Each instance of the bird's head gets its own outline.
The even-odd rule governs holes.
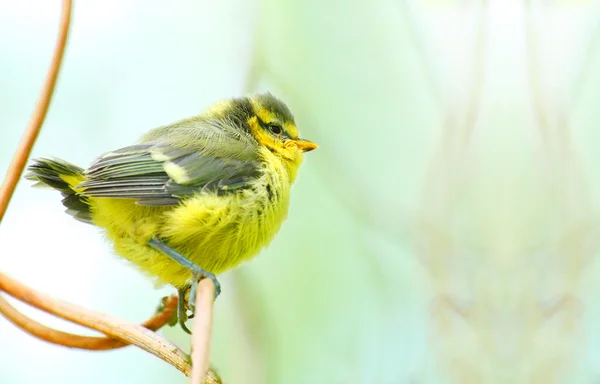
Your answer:
[[[249,115],[247,121],[248,128],[260,146],[264,146],[272,152],[286,159],[294,161],[301,158],[302,153],[317,149],[318,145],[310,141],[300,138],[293,115],[284,103],[268,93],[254,95],[248,98],[252,111]]]
[[[225,129],[236,129],[238,134],[243,133],[243,136],[251,136],[259,147],[264,147],[274,154],[290,162],[299,164],[303,153],[316,149],[318,145],[310,141],[300,138],[293,115],[284,103],[269,93],[263,93],[247,97],[227,100],[217,104],[208,110],[206,115],[212,117],[221,122],[220,126]]]

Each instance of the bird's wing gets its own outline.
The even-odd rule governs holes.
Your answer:
[[[82,195],[96,197],[123,198],[135,199],[139,205],[154,206],[175,205],[185,198],[204,190],[211,190],[221,194],[245,187],[260,175],[260,163],[257,157],[242,160],[222,155],[213,149],[209,152],[191,148],[180,148],[158,143],[147,143],[126,147],[103,155],[94,162],[86,172],[86,181],[76,186]]]

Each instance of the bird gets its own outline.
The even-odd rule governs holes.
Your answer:
[[[210,278],[214,281],[217,297],[221,289],[216,276],[253,257],[273,239],[287,216],[291,190],[305,153],[319,147],[313,142],[300,138],[294,117],[285,103],[268,92],[219,101],[198,115],[150,130],[135,144],[102,154],[86,169],[57,158],[36,158],[27,168],[26,179],[36,181],[35,186],[49,187],[60,192],[67,213],[79,221],[99,227],[112,244],[116,254],[128,260],[159,285],[169,284],[177,288],[179,299],[178,317],[181,328],[190,333],[184,322],[193,316],[195,292],[199,279]]]

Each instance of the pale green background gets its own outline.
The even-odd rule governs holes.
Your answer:
[[[415,263],[401,245],[364,225],[373,218],[367,203],[380,212],[387,210],[386,198],[396,205],[407,205],[414,197],[429,144],[428,136],[407,127],[405,121],[424,126],[431,119],[420,112],[428,97],[422,89],[407,87],[417,67],[402,47],[409,42],[396,24],[395,7],[390,3],[366,7],[347,6],[347,2],[263,2],[241,1],[176,1],[168,3],[133,1],[76,2],[66,57],[50,112],[32,155],[41,156],[55,155],[84,166],[100,153],[132,143],[146,130],[199,112],[215,100],[245,94],[253,49],[269,70],[257,86],[283,98],[294,112],[303,136],[320,144],[321,148],[307,156],[295,187],[289,217],[273,244],[255,260],[221,277],[224,290],[217,302],[212,361],[227,383],[342,383],[403,381],[419,366],[425,342],[420,276],[414,272]],[[78,223],[64,213],[57,193],[34,189],[22,181],[0,230],[1,270],[47,293],[134,321],[145,319],[168,289],[155,290],[141,275],[114,256],[95,228]],[[0,84],[1,169],[7,166],[37,96],[55,38],[59,11],[57,1],[0,2]],[[186,382],[178,371],[137,348],[111,352],[85,353],[47,345],[20,332],[0,319],[0,383],[32,383],[39,380],[55,383],[139,383]],[[184,345],[188,337],[176,329],[168,329],[163,334]],[[67,330],[72,327],[32,312],[36,317]],[[393,225],[397,214],[390,212]]]
[[[293,191],[289,217],[276,239],[258,258],[221,277],[223,292],[216,304],[212,362],[227,383],[333,383],[447,383],[450,379],[436,362],[429,321],[433,310],[431,298],[448,293],[438,279],[431,279],[414,249],[415,223],[436,207],[427,196],[446,190],[442,179],[453,171],[451,163],[440,171],[438,148],[452,148],[473,104],[479,109],[475,137],[500,171],[490,174],[501,181],[505,164],[517,162],[536,148],[533,105],[530,101],[523,26],[524,5],[516,0],[488,1],[490,13],[482,15],[476,1],[391,1],[353,2],[334,0],[122,1],[77,1],[64,64],[51,108],[32,155],[57,156],[85,167],[98,154],[133,143],[145,130],[196,114],[216,100],[267,89],[286,101],[296,116],[302,136],[318,143],[321,148],[308,154]],[[135,270],[115,256],[95,228],[81,224],[64,214],[57,193],[34,189],[25,180],[19,186],[0,229],[0,269],[34,287],[61,298],[134,321],[146,319],[162,296],[173,293],[168,287],[157,290]],[[0,1],[0,171],[8,165],[35,102],[53,49],[59,14],[59,0]],[[129,348],[112,352],[80,352],[46,344],[21,332],[0,317],[0,383],[186,383],[180,372],[139,349]],[[598,161],[597,99],[600,82],[597,55],[593,54],[579,99],[571,95],[570,85],[581,71],[600,15],[596,2],[546,1],[532,5],[552,8],[551,28],[542,30],[541,68],[554,68],[546,77],[548,105],[575,104],[575,140],[589,172]],[[568,382],[589,383],[597,373],[599,331],[584,325],[583,341],[574,355],[582,362]],[[498,213],[512,212],[510,223],[536,228],[546,219],[497,205]],[[470,183],[494,203],[500,199],[489,174]],[[490,28],[479,51],[486,59],[485,81],[478,77],[477,31],[481,24]],[[27,314],[68,331],[76,328],[20,306]],[[188,337],[175,327],[162,333],[185,348]],[[474,221],[464,236],[486,230],[486,220]],[[466,196],[459,211],[485,210]],[[464,227],[460,219],[439,224],[448,231]],[[598,317],[592,304],[585,320],[592,324]],[[451,261],[439,264],[445,272],[459,266]],[[475,295],[479,288],[466,284],[468,293]],[[594,298],[593,287],[580,298]],[[474,236],[474,243],[494,236]],[[534,263],[520,270],[538,268]]]

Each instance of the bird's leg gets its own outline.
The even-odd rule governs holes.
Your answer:
[[[193,315],[195,308],[195,303],[197,287],[198,282],[204,278],[210,278],[213,282],[215,286],[215,298],[220,294],[221,290],[220,284],[214,274],[203,269],[175,250],[158,238],[153,238],[148,241],[148,245],[156,250],[161,252],[182,266],[189,270],[192,274],[192,279],[190,295],[188,305]],[[179,322],[183,329],[188,333],[190,333],[189,329],[184,324],[188,317],[185,308],[185,294],[187,291],[188,287],[183,288],[178,290],[179,298],[178,310]]]
[[[204,278],[210,278],[213,282],[215,286],[215,299],[220,294],[221,290],[220,284],[214,274],[203,269],[189,260],[189,259],[178,252],[162,241],[156,238],[149,239],[148,245],[166,255],[179,264],[187,269],[192,273],[194,280],[198,281]],[[193,291],[194,287],[192,287]]]

